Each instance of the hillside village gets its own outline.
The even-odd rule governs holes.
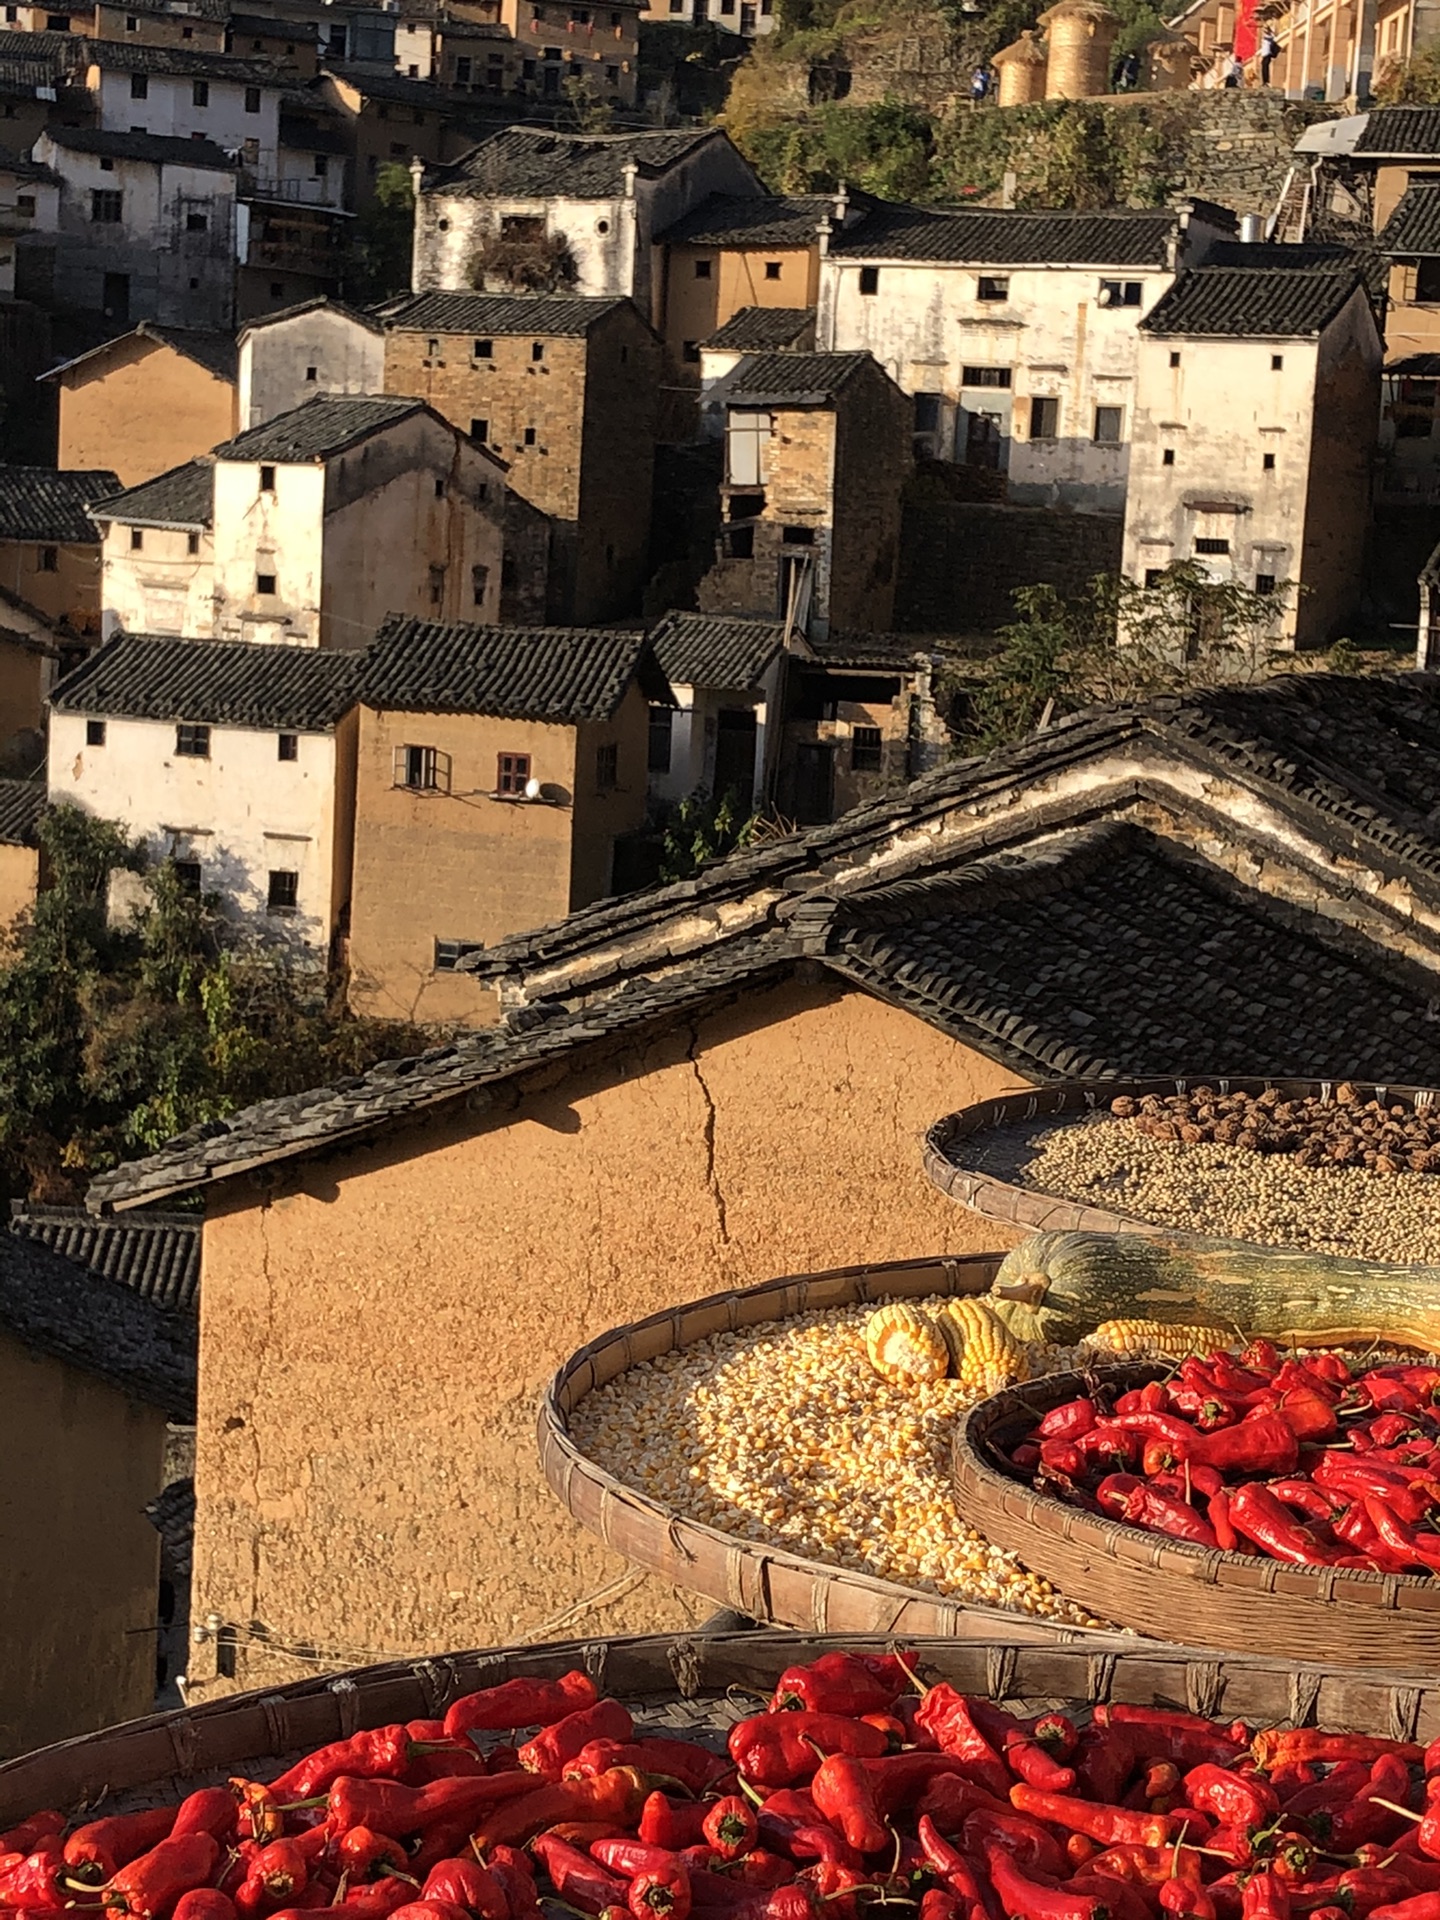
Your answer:
[[[695,1624],[697,1601],[581,1534],[539,1480],[533,1402],[559,1363],[606,1326],[777,1275],[990,1247],[996,1236],[915,1178],[924,1129],[966,1101],[1053,1081],[1219,1072],[1438,1084],[1440,910],[1440,40],[1421,0],[1197,0],[1170,19],[1093,0],[880,14],[764,0],[108,0],[61,11],[16,0],[0,24],[0,926],[0,1155],[12,1218],[0,1244],[0,1428],[13,1469],[1,1564],[0,1758],[131,1715],[375,1659],[527,1637]],[[137,1087],[169,1046],[164,1088]]]

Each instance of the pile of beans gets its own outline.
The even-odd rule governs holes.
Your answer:
[[[1387,1176],[1409,1171],[1427,1174],[1440,1173],[1440,1110],[1415,1110],[1399,1103],[1384,1105],[1374,1099],[1362,1102],[1356,1090],[1345,1082],[1330,1100],[1307,1096],[1288,1100],[1274,1088],[1257,1095],[1242,1092],[1222,1094],[1206,1086],[1172,1096],[1117,1097],[1111,1104],[1112,1114],[1132,1121],[1137,1132],[1160,1141],[1189,1145],[1212,1142],[1246,1152],[1287,1156],[1303,1167],[1362,1167]]]

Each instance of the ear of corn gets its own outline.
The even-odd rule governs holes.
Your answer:
[[[1226,1330],[1212,1326],[1168,1324],[1151,1320],[1132,1318],[1107,1320],[1083,1338],[1082,1344],[1089,1348],[1127,1359],[1152,1355],[1179,1358],[1208,1353],[1216,1348],[1234,1345],[1234,1336]]]
[[[865,1328],[866,1353],[874,1369],[882,1378],[894,1382],[909,1380],[934,1381],[945,1379],[950,1364],[946,1343],[933,1321],[923,1311],[906,1303],[890,1303],[874,1311]]]
[[[950,1300],[937,1313],[936,1320],[949,1349],[951,1374],[963,1385],[988,1394],[1029,1376],[1028,1352],[988,1303],[981,1299],[961,1297]]]

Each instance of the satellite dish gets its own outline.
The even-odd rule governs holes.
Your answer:
[[[541,784],[538,779],[532,776],[525,784],[524,793],[527,800],[535,801],[540,797],[541,789]]]

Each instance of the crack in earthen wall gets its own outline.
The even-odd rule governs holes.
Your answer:
[[[725,1197],[717,1176],[715,1144],[716,1130],[716,1105],[700,1067],[697,1055],[700,1043],[699,1028],[692,1026],[686,1055],[705,1106],[704,1142],[706,1158],[705,1182],[714,1203],[719,1241],[723,1245],[730,1244]]]

